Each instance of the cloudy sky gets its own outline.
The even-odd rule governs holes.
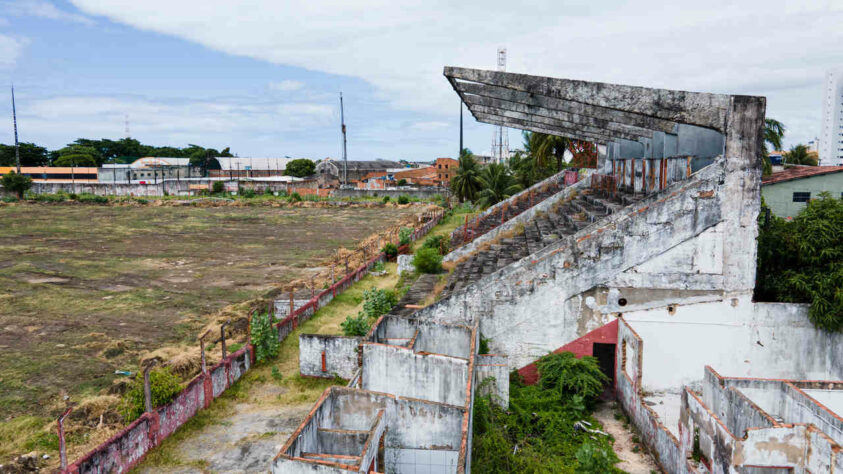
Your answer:
[[[0,0],[0,83],[15,83],[21,140],[56,148],[78,137],[117,138],[124,136],[124,118],[128,114],[131,136],[149,144],[181,146],[193,143],[220,148],[228,146],[241,156],[338,156],[340,152],[338,93],[343,91],[349,128],[349,159],[402,158],[425,160],[455,154],[458,147],[459,101],[441,74],[444,64],[493,69],[498,46],[508,48],[508,71],[675,89],[767,96],[769,114],[788,126],[787,145],[808,141],[820,132],[822,74],[829,68],[843,68],[843,0],[795,1],[758,0],[689,2],[599,0],[553,1],[332,0],[283,1],[275,0]],[[492,128],[476,122],[466,114],[466,145],[476,152],[489,152]],[[11,120],[2,119],[0,143],[12,143]],[[0,115],[10,117],[9,92],[2,92]],[[510,142],[520,144],[520,133],[510,131]]]

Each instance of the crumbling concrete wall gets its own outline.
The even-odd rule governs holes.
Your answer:
[[[713,302],[685,304],[678,303],[654,309],[624,312],[624,318],[647,343],[643,362],[647,369],[643,382],[644,389],[650,391],[674,388],[700,380],[700,368],[710,365],[726,376],[767,377],[773,373],[777,378],[819,380],[843,380],[843,334],[826,332],[816,329],[807,317],[807,305],[776,303],[753,303],[748,292]]]
[[[454,405],[464,405],[466,401],[465,389],[468,379],[468,360],[436,354],[417,353],[407,348],[381,344],[363,343],[362,388],[369,390],[394,394],[398,396],[415,398]]]
[[[478,388],[480,395],[491,395],[492,400],[500,405],[503,409],[508,409],[509,393],[509,369],[506,355],[486,354],[479,354],[477,357],[475,373],[475,384]]]
[[[345,379],[350,379],[358,369],[359,348],[361,337],[351,337],[313,334],[300,334],[299,339],[299,365],[301,375],[307,376],[331,378],[335,375]]]
[[[511,367],[519,368],[613,320],[611,316],[602,312],[584,311],[580,295],[596,287],[605,285],[622,273],[644,263],[697,236],[723,222],[722,207],[729,191],[720,184],[725,178],[725,162],[721,158],[717,163],[700,171],[690,179],[668,187],[665,192],[645,198],[623,212],[615,214],[538,253],[517,262],[431,306],[416,313],[417,318],[470,324],[475,318],[479,319],[482,334],[491,339],[490,349],[494,352],[508,354]]]

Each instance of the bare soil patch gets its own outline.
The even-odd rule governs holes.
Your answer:
[[[0,207],[0,324],[0,346],[5,357],[0,358],[0,464],[12,453],[2,446],[15,439],[13,430],[26,419],[42,426],[60,413],[66,402],[104,394],[120,376],[114,370],[136,370],[139,355],[163,346],[194,345],[198,330],[210,322],[209,316],[230,305],[266,296],[277,288],[295,280],[306,280],[339,247],[352,248],[361,240],[415,214],[418,208],[374,207],[279,207],[61,206],[22,204]],[[47,436],[28,447],[52,454],[53,437]],[[71,443],[87,440],[71,439]]]

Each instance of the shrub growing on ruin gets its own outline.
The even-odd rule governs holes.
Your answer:
[[[376,318],[390,311],[397,301],[394,291],[383,289],[378,289],[374,287],[363,292],[363,314],[370,318]]]
[[[398,253],[398,247],[393,243],[388,243],[383,246],[382,251],[388,259],[392,259],[396,257]]]
[[[361,312],[356,316],[348,316],[340,325],[344,335],[350,337],[361,336],[365,336],[368,332],[370,328],[369,318]]]
[[[603,391],[603,384],[609,380],[605,374],[601,371],[596,358],[589,356],[578,358],[571,352],[563,352],[556,354],[549,354],[539,359],[536,363],[540,377],[540,386],[545,390],[554,389],[566,396],[578,396],[583,398],[590,406]]]
[[[158,407],[167,404],[181,392],[181,385],[178,377],[171,372],[169,368],[159,367],[149,372],[151,397],[153,407]],[[145,402],[143,384],[143,372],[138,372],[131,383],[121,402],[120,411],[126,422],[131,422],[143,414],[145,410]]]
[[[399,230],[399,245],[406,245],[410,243],[410,238],[412,233],[412,229],[404,227]]]
[[[417,272],[431,274],[440,273],[442,269],[442,256],[440,255],[438,250],[431,248],[421,248],[414,255],[412,262]]]
[[[399,205],[400,203],[401,205],[405,204],[408,204],[409,202],[409,197],[405,195],[400,195],[397,200]]]
[[[290,202],[299,202],[302,200],[302,196],[297,192],[293,192],[289,197]]]
[[[426,238],[423,244],[423,248],[432,248],[438,251],[440,255],[446,255],[449,250],[449,241],[445,235],[439,235],[435,236],[430,236]]]
[[[241,196],[248,199],[253,198],[256,196],[256,192],[252,189],[246,189],[241,192]]]
[[[251,340],[254,347],[256,362],[260,363],[262,361],[274,358],[278,355],[280,348],[277,331],[273,326],[273,319],[269,313],[258,313],[252,318],[251,327]]]
[[[843,257],[843,200],[836,199],[827,193],[822,193],[818,199],[811,200],[795,219],[791,221],[772,216],[767,220],[763,211],[759,219],[758,258],[755,299],[761,301],[801,302],[810,304],[809,319],[819,328],[828,331],[843,331]]]
[[[388,195],[383,197],[382,202],[385,204],[389,202],[390,200],[390,195],[389,197]]]
[[[214,194],[218,194],[224,192],[224,183],[221,181],[214,181],[212,185],[212,191]]]

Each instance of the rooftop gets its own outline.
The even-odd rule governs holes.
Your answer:
[[[843,166],[795,166],[762,178],[762,185],[768,185],[787,181],[843,171]]]

